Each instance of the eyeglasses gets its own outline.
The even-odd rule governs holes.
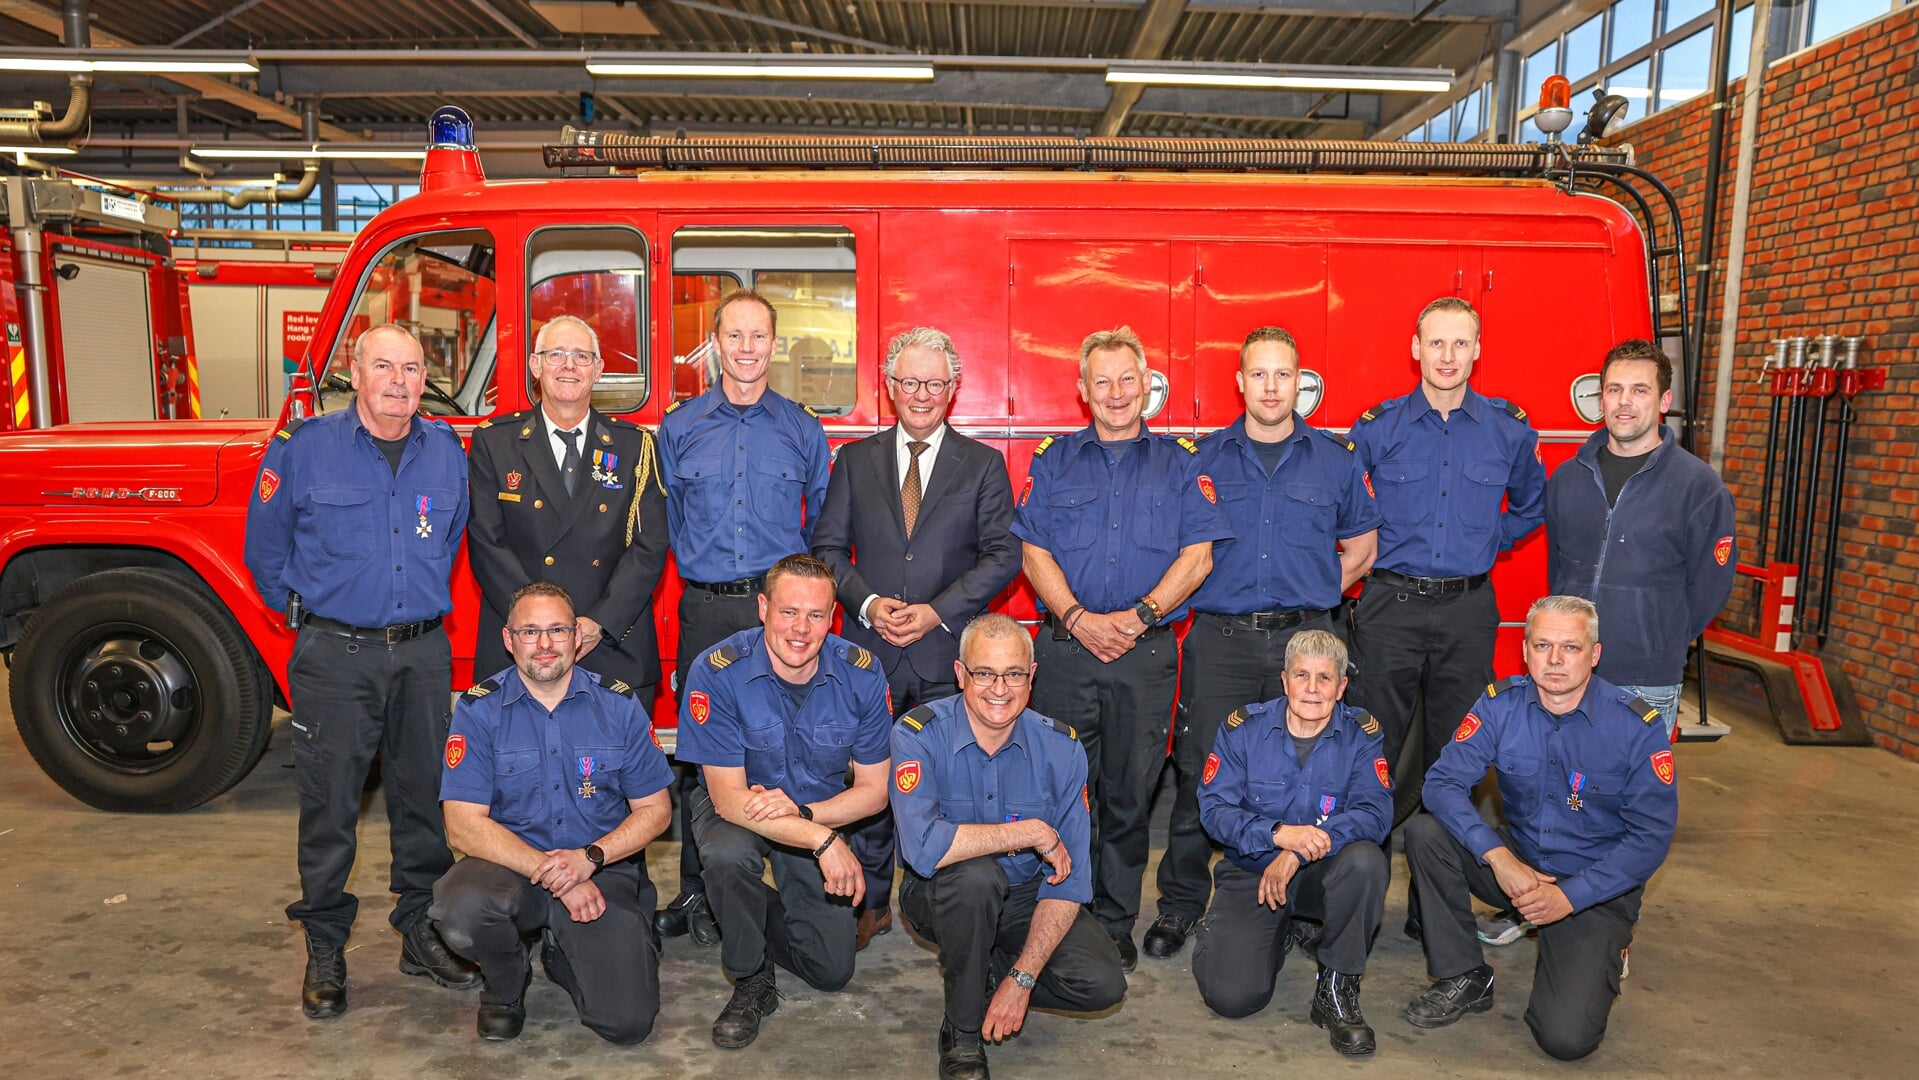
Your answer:
[[[558,367],[590,368],[599,361],[599,354],[580,350],[556,349],[537,352],[534,355],[550,365]]]
[[[571,639],[577,631],[575,626],[556,626],[541,628],[509,628],[509,632],[522,642],[531,644],[544,637],[563,642]]]
[[[923,380],[915,378],[900,378],[888,376],[890,380],[909,396],[917,393],[923,388],[931,395],[936,397],[944,393],[954,383],[949,380],[939,379]]]
[[[1018,689],[1027,685],[1031,677],[1031,671],[1021,670],[1005,672],[996,672],[985,670],[968,670],[967,673],[975,685],[981,687],[988,687],[997,681],[1003,681],[1009,689]]]

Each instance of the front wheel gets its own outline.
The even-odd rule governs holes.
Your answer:
[[[63,789],[94,808],[118,812],[176,812],[194,808],[228,790],[249,772],[264,752],[271,727],[272,697],[269,675],[229,613],[214,599],[175,573],[130,567],[96,573],[68,585],[37,610],[26,627],[12,665],[10,701],[23,742],[35,761]]]

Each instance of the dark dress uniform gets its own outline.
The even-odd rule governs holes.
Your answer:
[[[892,734],[893,780],[890,793],[902,862],[908,867],[901,888],[901,911],[920,935],[938,945],[947,1020],[960,1032],[979,1032],[990,997],[1023,950],[1037,901],[1055,898],[1083,905],[1091,899],[1090,818],[1086,797],[1087,761],[1072,729],[1027,709],[1016,719],[1007,742],[990,757],[978,744],[962,697],[953,696],[905,712]],[[1037,978],[1031,1003],[1043,1008],[1092,1013],[1117,1005],[1127,989],[1117,949],[1099,923],[1083,907]],[[1054,827],[1072,860],[1068,877],[1057,885],[1048,882],[1049,866],[1032,850],[978,857],[939,868],[961,824],[996,824],[1037,818]]]
[[[299,861],[302,895],[286,912],[327,945],[344,947],[357,911],[357,898],[345,889],[356,854],[356,827],[367,773],[376,754],[381,756],[392,857],[390,887],[398,897],[390,922],[404,932],[426,911],[434,882],[452,865],[437,796],[439,755],[448,724],[452,653],[441,621],[452,607],[449,579],[468,515],[465,457],[458,437],[445,423],[414,418],[395,469],[350,405],[321,417],[288,423],[268,447],[248,510],[244,558],[266,605],[283,611],[297,593],[306,613],[289,662],[288,681],[294,712],[292,731],[300,801]]]
[[[729,402],[719,382],[704,394],[669,406],[659,428],[658,450],[666,492],[670,542],[684,589],[677,605],[676,681],[682,693],[691,664],[727,635],[760,626],[756,597],[765,572],[784,555],[807,552],[827,491],[831,457],[822,427],[813,411],[768,389],[754,405],[743,409]],[[688,773],[680,783],[681,893],[701,893],[704,888],[689,799],[698,782]]]
[[[1336,630],[1333,613],[1340,602],[1342,571],[1337,543],[1379,529],[1381,520],[1351,443],[1311,427],[1295,412],[1293,434],[1283,441],[1279,463],[1270,473],[1246,430],[1245,417],[1200,441],[1199,465],[1216,489],[1233,537],[1214,543],[1212,571],[1191,599],[1195,619],[1183,642],[1179,698],[1173,744],[1178,783],[1169,823],[1167,848],[1158,869],[1160,915],[1196,921],[1207,905],[1212,844],[1201,824],[1198,797],[1203,760],[1213,745],[1221,721],[1238,705],[1282,696],[1286,644],[1302,629]]]
[[[551,712],[530,695],[517,669],[510,668],[468,690],[456,705],[444,756],[440,799],[488,806],[490,818],[540,852],[581,848],[599,841],[627,821],[633,801],[667,789],[672,773],[653,734],[647,701],[628,684],[574,667],[566,696]],[[480,965],[490,987],[506,1001],[518,1000],[530,972],[524,939],[545,932],[553,946],[544,956],[548,972],[570,995],[583,1025],[611,1042],[630,1045],[648,1038],[659,1008],[659,944],[651,922],[656,896],[641,853],[601,868],[591,876],[606,901],[605,913],[591,922],[574,922],[561,899],[506,866],[470,856],[458,861],[434,887],[433,914],[450,948]]]
[[[1536,434],[1518,406],[1466,389],[1462,405],[1443,420],[1419,389],[1366,410],[1347,433],[1373,486],[1382,520],[1376,562],[1354,613],[1355,696],[1384,727],[1386,757],[1396,765],[1420,700],[1425,706],[1422,770],[1436,760],[1450,731],[1490,679],[1500,613],[1488,576],[1497,556],[1533,531],[1543,522],[1545,477]]]
[[[676,756],[687,764],[745,768],[747,784],[781,789],[798,805],[822,801],[846,790],[850,764],[875,765],[889,760],[888,735],[893,723],[884,676],[871,653],[829,633],[821,650],[816,670],[804,693],[795,694],[774,674],[763,641],[764,629],[756,628],[728,637],[691,667],[682,696]],[[826,895],[823,876],[811,853],[781,846],[722,818],[714,808],[702,777],[693,799],[695,835],[702,851],[709,898],[722,933],[722,965],[735,980],[755,974],[769,958],[820,990],[838,991],[850,980],[854,968],[856,917],[851,905]],[[776,888],[766,887],[761,876],[770,861]]]
[[[651,434],[630,423],[592,410],[584,425],[580,473],[570,495],[555,463],[556,440],[551,423],[539,408],[486,420],[472,435],[468,476],[474,504],[468,531],[468,557],[482,594],[474,662],[476,677],[513,665],[500,634],[516,588],[540,579],[558,584],[571,595],[577,613],[601,624],[606,636],[578,665],[633,687],[644,703],[661,675],[652,597],[667,555],[667,527],[664,490]]]
[[[1022,540],[1051,553],[1077,600],[1093,613],[1130,609],[1163,577],[1185,546],[1230,537],[1209,482],[1202,484],[1195,443],[1153,434],[1142,424],[1139,435],[1116,448],[1102,443],[1091,426],[1069,435],[1040,441],[1011,531]],[[1189,609],[1181,604],[1144,633],[1129,652],[1108,665],[1087,651],[1050,612],[1035,644],[1038,673],[1031,701],[1035,711],[1076,728],[1088,759],[1094,823],[1092,912],[1110,934],[1128,934],[1137,916],[1149,847],[1148,820],[1153,789],[1165,758],[1177,682],[1178,654],[1169,630]]]
[[[1540,1046],[1556,1058],[1580,1058],[1599,1046],[1619,983],[1623,950],[1630,944],[1645,885],[1668,853],[1678,811],[1673,759],[1659,711],[1595,675],[1575,710],[1556,716],[1545,710],[1529,677],[1513,677],[1484,689],[1424,782],[1425,813],[1407,823],[1407,856],[1427,910],[1423,933],[1429,975],[1443,980],[1476,969],[1484,960],[1468,893],[1499,906],[1509,902],[1482,855],[1502,845],[1535,870],[1555,876],[1574,913],[1538,930],[1538,956],[1526,1020]],[[1508,826],[1497,832],[1478,815],[1469,794],[1489,766],[1496,770]]]
[[[1327,969],[1349,975],[1363,974],[1373,938],[1382,918],[1389,872],[1380,845],[1392,828],[1391,778],[1382,747],[1380,724],[1362,709],[1339,703],[1302,767],[1287,725],[1287,703],[1284,697],[1235,709],[1225,721],[1202,768],[1199,804],[1206,830],[1224,846],[1226,857],[1216,864],[1213,900],[1194,943],[1193,970],[1201,995],[1211,1009],[1227,1018],[1248,1016],[1269,1004],[1285,955],[1294,916],[1324,921],[1316,959]],[[1274,846],[1273,834],[1280,825],[1320,827],[1332,841],[1330,853],[1295,870],[1285,904],[1272,911],[1257,901],[1259,880],[1275,858],[1299,858]]]

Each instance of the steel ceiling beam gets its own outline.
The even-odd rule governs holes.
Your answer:
[[[1126,58],[1136,60],[1153,60],[1161,58],[1187,8],[1187,0],[1149,0],[1140,11],[1126,50]],[[1138,84],[1110,85],[1108,101],[1094,129],[1095,136],[1108,137],[1119,134],[1132,107],[1138,102],[1144,87]]]

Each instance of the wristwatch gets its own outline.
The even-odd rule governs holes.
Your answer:
[[[814,820],[814,813],[809,804],[797,804],[797,811],[800,817],[808,821]]]
[[[1036,984],[1036,976],[1015,968],[1007,972],[1007,977],[1013,981],[1023,990],[1029,991],[1033,990]]]
[[[589,844],[583,849],[586,857],[596,870],[603,868],[605,856],[602,848],[597,844]]]
[[[1134,607],[1134,612],[1144,625],[1148,628],[1155,626],[1159,620],[1159,614],[1154,608],[1150,600],[1143,598]]]

